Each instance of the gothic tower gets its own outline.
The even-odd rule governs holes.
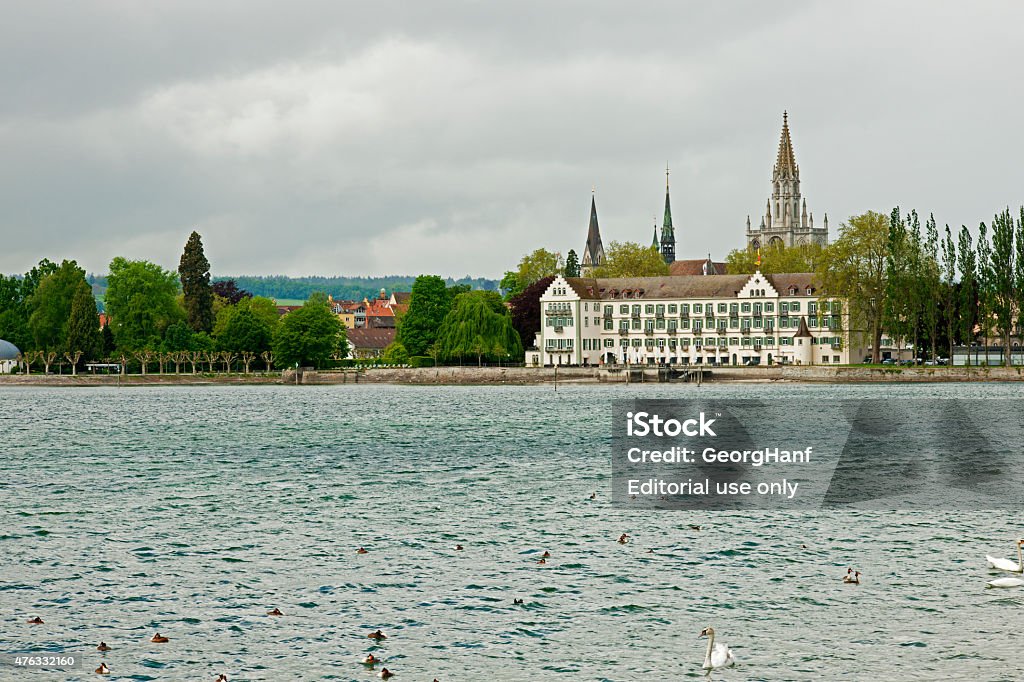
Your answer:
[[[593,268],[604,265],[605,255],[600,234],[597,214],[595,193],[592,189],[592,202],[589,227],[581,265],[581,273],[585,276],[591,276]]]
[[[828,244],[828,227],[814,228],[813,214],[808,214],[805,200],[801,196],[799,167],[796,163],[788,122],[788,113],[784,111],[783,124],[777,156],[773,171],[771,196],[767,204],[766,210],[757,229],[751,229],[748,215],[746,232],[748,247],[755,249],[770,245],[781,244],[788,247],[804,244],[817,243],[823,246]]]
[[[661,247],[660,251],[666,263],[671,265],[675,260],[675,255],[676,239],[672,222],[669,191],[669,170],[666,164],[666,189],[665,206],[661,237]]]

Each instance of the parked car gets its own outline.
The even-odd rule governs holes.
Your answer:
[[[890,357],[889,358],[882,359],[881,364],[886,365],[892,365],[896,364],[896,360]]]

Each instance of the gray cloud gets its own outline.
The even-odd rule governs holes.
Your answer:
[[[1023,203],[1018,166],[1024,145],[1016,130],[1021,97],[1014,85],[1024,51],[1015,33],[1024,16],[1020,3],[907,3],[645,3],[373,3],[173,2],[157,6],[108,2],[62,6],[28,3],[0,27],[0,151],[0,214],[5,238],[0,271],[21,272],[41,257],[72,258],[100,273],[113,255],[146,258],[174,267],[189,230],[199,228],[217,273],[372,274],[428,272],[498,276],[534,246],[580,251],[586,234],[590,186],[596,184],[604,239],[646,241],[663,202],[663,164],[670,162],[679,257],[720,256],[742,244],[746,214],[756,218],[765,203],[782,110],[788,109],[805,194],[818,222],[827,210],[834,231],[844,217],[870,209],[886,211],[895,204],[933,211],[940,222],[976,224],[1004,205]]]

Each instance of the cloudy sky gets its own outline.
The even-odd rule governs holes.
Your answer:
[[[497,277],[533,247],[582,251],[594,184],[604,241],[648,241],[664,200],[664,164],[670,164],[678,257],[721,256],[742,244],[745,218],[756,221],[767,199],[783,109],[788,109],[805,198],[818,223],[827,211],[833,233],[847,215],[899,205],[934,212],[940,223],[975,225],[1003,206],[1024,203],[1024,137],[1021,133],[1024,4],[1017,2],[641,2],[582,0],[527,2],[293,2],[234,0],[149,3],[123,0],[75,3],[27,2],[8,8],[0,28],[0,272],[21,272],[43,257],[77,259],[88,271],[103,272],[113,255],[149,259],[174,268],[189,231],[199,229],[216,274],[441,274]]]

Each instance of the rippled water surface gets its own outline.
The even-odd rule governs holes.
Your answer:
[[[418,387],[350,386],[328,387],[172,387],[116,389],[0,388],[0,653],[58,651],[87,654],[82,671],[27,673],[0,667],[0,679],[95,679],[98,640],[109,642],[110,679],[211,681],[222,671],[232,680],[370,680],[375,673],[357,662],[370,651],[383,658],[398,680],[611,680],[703,678],[701,629],[712,624],[740,662],[711,678],[730,680],[1020,680],[1024,674],[1024,590],[986,590],[985,553],[1009,557],[1024,528],[1021,512],[766,512],[748,513],[615,510],[608,503],[611,399],[621,397],[671,397],[695,390],[692,386]],[[703,386],[707,397],[1016,397],[1017,385]],[[865,583],[852,588],[839,580],[850,564],[864,572]],[[377,647],[364,635],[378,627],[390,637]],[[147,643],[157,629],[172,639],[167,645]],[[623,531],[635,538],[629,545],[614,542]],[[535,563],[545,549],[553,553],[546,566]],[[45,625],[24,623],[38,614]],[[285,617],[264,615],[277,606]]]

